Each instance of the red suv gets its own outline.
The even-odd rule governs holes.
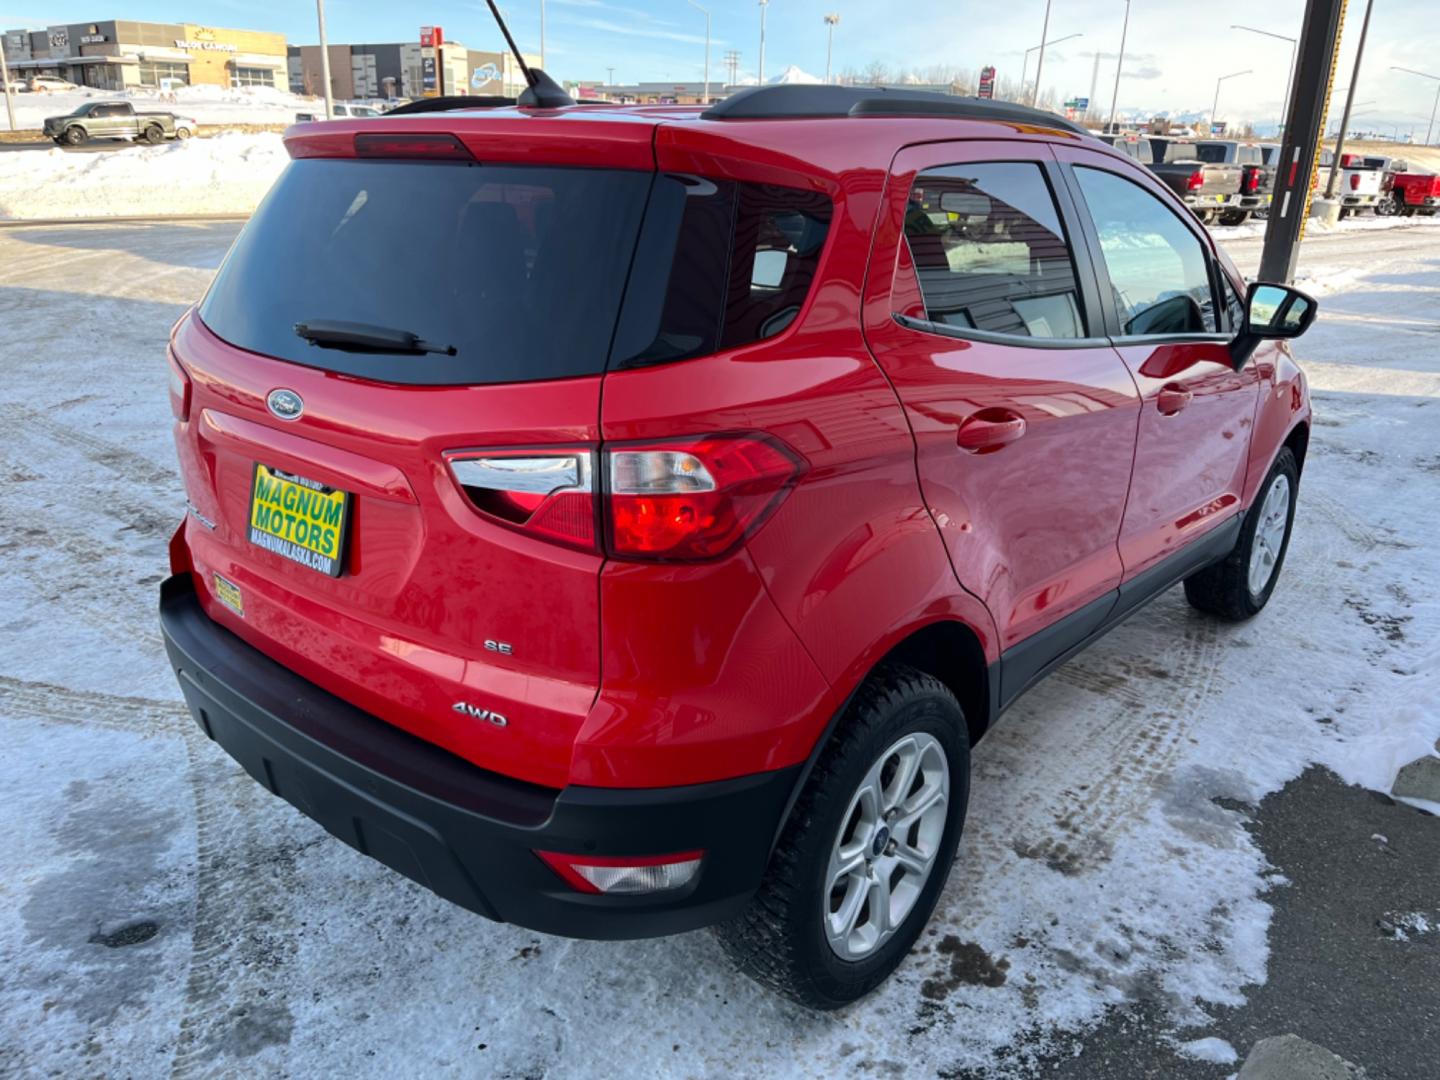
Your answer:
[[[964,821],[972,745],[1037,679],[1178,581],[1194,606],[1227,620],[1254,616],[1270,597],[1284,557],[1310,423],[1305,379],[1283,344],[1314,320],[1315,302],[1283,285],[1249,285],[1180,202],[1144,169],[1055,116],[999,103],[841,87],[773,87],[744,92],[708,109],[600,106],[477,109],[294,126],[285,137],[293,161],[235,242],[204,300],[175,326],[169,352],[175,434],[189,503],[160,600],[168,653],[195,719],[254,778],[348,843],[469,910],[550,933],[619,940],[712,926],[746,971],[810,1006],[836,1007],[873,989],[907,954],[943,889]]]

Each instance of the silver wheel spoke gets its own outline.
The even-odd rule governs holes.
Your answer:
[[[863,878],[854,881],[848,890],[839,910],[832,918],[840,937],[847,938],[853,933],[869,892],[869,881]]]
[[[1262,502],[1252,543],[1247,582],[1252,595],[1259,596],[1266,588],[1274,574],[1284,543],[1290,504],[1290,485],[1287,477],[1282,474],[1275,477]]]
[[[933,856],[927,857],[915,849],[901,843],[896,848],[893,859],[908,872],[923,876],[926,875],[933,860]]]
[[[903,802],[909,791],[921,762],[921,753],[913,743],[898,752],[899,764],[896,775],[891,782],[890,791],[882,802],[882,808],[887,813]]]
[[[901,807],[901,811],[892,824],[893,831],[899,832],[924,814],[938,803],[943,802],[946,797],[945,791],[938,785],[923,788],[908,802]]]
[[[894,928],[891,924],[891,893],[888,873],[878,869],[870,883],[869,897],[870,903],[870,919],[881,936],[887,936]]]

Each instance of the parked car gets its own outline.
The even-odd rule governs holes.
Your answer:
[[[1221,225],[1238,225],[1244,223],[1252,214],[1267,212],[1272,199],[1275,175],[1273,166],[1266,164],[1262,144],[1238,140],[1208,139],[1195,141],[1194,148],[1197,159],[1208,163],[1238,165],[1242,170],[1241,185],[1233,205],[1219,212],[1218,220]]]
[[[1432,215],[1440,211],[1440,175],[1408,171],[1395,173],[1393,180],[1392,201],[1395,212],[1408,216],[1419,215]]]
[[[37,75],[30,77],[27,81],[27,87],[30,92],[39,93],[65,91],[78,89],[77,85],[66,80],[52,76]]]
[[[1387,197],[1385,189],[1385,175],[1382,169],[1365,165],[1365,155],[1346,153],[1341,156],[1338,167],[1340,171],[1336,181],[1335,192],[1341,201],[1340,217],[1345,217],[1363,210],[1375,211],[1382,200]],[[1324,191],[1328,185],[1327,170],[1335,169],[1335,156],[1331,150],[1322,150],[1318,172],[1320,190]]]
[[[472,911],[549,933],[621,940],[712,926],[744,971],[811,1007],[835,1008],[872,990],[910,953],[951,871],[970,792],[970,747],[1029,686],[1175,583],[1201,613],[1243,621],[1266,607],[1284,561],[1311,422],[1306,380],[1285,344],[1313,321],[1315,301],[1284,285],[1251,284],[1156,176],[1054,115],[1009,104],[839,86],[769,86],[740,92],[702,112],[593,105],[551,109],[542,124],[522,109],[461,110],[291,127],[291,162],[236,240],[205,297],[173,327],[166,365],[188,513],[173,538],[159,612],[169,658],[197,724],[259,781],[351,845]],[[397,251],[430,271],[373,288]]]
[[[11,78],[5,85],[8,91],[14,93],[24,92],[28,90],[28,81],[22,78]]]
[[[332,104],[332,119],[353,118],[378,118],[385,115],[385,110],[372,105],[360,103],[337,101]],[[296,123],[309,122],[326,119],[323,112],[300,112],[296,114]]]
[[[1095,136],[1102,142],[1131,158],[1139,164],[1146,165],[1150,164],[1153,159],[1149,139],[1135,134],[1123,135],[1105,133]]]
[[[44,119],[43,133],[60,145],[78,146],[93,138],[127,138],[154,144],[170,139],[188,139],[198,127],[193,119],[179,117],[167,112],[137,112],[129,101],[90,101],[82,104],[67,115]]]
[[[1242,191],[1243,169],[1238,165],[1203,161],[1198,155],[1197,145],[1192,141],[1153,136],[1149,138],[1153,158],[1147,167],[1170,188],[1201,221],[1209,223],[1228,212],[1239,212]]]

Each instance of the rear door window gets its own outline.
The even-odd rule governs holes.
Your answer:
[[[1084,338],[1086,333],[1075,270],[1055,201],[1040,165],[1030,162],[955,165],[927,171],[914,182],[906,212],[905,230],[929,321],[950,327],[1025,338]]]
[[[217,336],[240,348],[301,364],[383,381],[425,384],[473,384],[532,381],[603,373],[653,173],[632,171],[403,161],[302,159],[292,162],[236,241],[200,307],[200,317]],[[454,354],[381,352],[313,345],[295,333],[297,323],[344,322],[409,332]]]

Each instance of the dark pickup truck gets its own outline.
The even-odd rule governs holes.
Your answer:
[[[1272,199],[1275,177],[1274,161],[1278,153],[1278,146],[1273,147],[1274,152],[1267,154],[1265,144],[1235,140],[1214,139],[1195,141],[1194,146],[1197,158],[1205,163],[1239,165],[1243,170],[1241,186],[1237,204],[1222,211],[1219,215],[1219,223],[1223,225],[1239,225],[1255,213],[1267,213]]]
[[[1193,140],[1183,140],[1160,136],[1149,136],[1152,160],[1147,164],[1160,180],[1173,190],[1201,221],[1209,224],[1218,218],[1224,223],[1227,211],[1240,211],[1244,171],[1241,165],[1207,161],[1199,157],[1199,145]]]
[[[129,101],[94,101],[81,104],[71,114],[44,119],[44,134],[60,145],[79,146],[91,138],[124,138],[156,144],[168,139],[188,139],[198,128],[194,120],[165,112],[137,112]]]

